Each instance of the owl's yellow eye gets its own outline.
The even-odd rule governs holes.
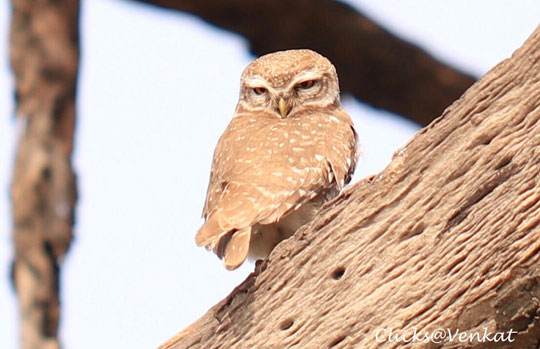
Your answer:
[[[299,83],[295,85],[295,89],[297,89],[306,90],[311,88],[315,85],[317,81],[315,80],[308,80]]]
[[[257,95],[262,95],[266,93],[267,91],[267,89],[263,87],[255,87],[254,89],[253,87],[253,92]]]

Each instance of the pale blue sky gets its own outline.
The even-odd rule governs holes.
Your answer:
[[[235,272],[227,272],[215,256],[194,245],[194,234],[202,221],[200,217],[206,189],[213,148],[233,113],[237,98],[240,72],[253,57],[248,55],[245,40],[235,35],[220,31],[191,16],[170,13],[125,1],[95,0],[82,2],[82,67],[79,84],[78,117],[74,161],[78,175],[80,196],[75,229],[76,238],[64,264],[62,283],[63,306],[61,336],[66,348],[154,347],[194,321],[225,296],[253,270],[253,264],[247,264]],[[519,46],[539,23],[540,5],[537,1],[418,1],[359,1],[352,1],[402,36],[420,43],[439,57],[480,76]],[[0,3],[0,62],[0,241],[0,348],[15,348],[17,341],[15,302],[8,281],[11,252],[8,191],[16,128],[13,117],[11,82],[7,59],[8,1]],[[381,171],[388,162],[393,152],[407,141],[418,128],[390,114],[377,112],[346,97],[345,106],[356,122],[363,154],[355,179]]]

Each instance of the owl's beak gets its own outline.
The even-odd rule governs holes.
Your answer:
[[[281,97],[278,105],[279,109],[282,119],[286,118],[290,110],[289,111],[289,106],[287,102],[284,98]]]

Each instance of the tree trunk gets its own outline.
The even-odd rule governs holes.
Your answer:
[[[10,49],[11,66],[15,74],[17,116],[21,125],[11,190],[13,213],[15,251],[13,265],[13,281],[17,291],[22,324],[20,331],[22,348],[59,348],[57,336],[60,313],[59,300],[59,266],[71,242],[76,196],[75,176],[71,164],[75,115],[75,95],[78,64],[78,26],[79,4],[77,0],[50,1],[12,0],[13,11],[11,24]]]
[[[161,348],[335,348],[414,347],[477,348],[494,347],[537,348],[540,344],[540,121],[540,25],[527,42],[508,59],[496,66],[430,125],[418,133],[409,143],[396,153],[391,163],[382,173],[357,183],[323,209],[318,218],[276,247],[267,261],[258,264],[255,271],[225,299],[194,324],[164,344]],[[464,341],[441,336],[437,329],[467,334]],[[420,339],[429,334],[429,342],[406,342],[415,331]],[[484,333],[496,340],[486,344]]]
[[[473,77],[438,61],[421,49],[392,35],[374,22],[344,3],[332,0],[229,0],[225,1],[169,0],[135,0],[160,7],[191,13],[216,26],[240,34],[248,40],[251,50],[257,55],[292,48],[308,48],[313,49],[328,57],[336,65],[342,89],[365,103],[405,116],[422,125],[427,125],[464,92],[474,81]]]

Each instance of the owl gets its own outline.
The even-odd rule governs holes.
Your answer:
[[[296,230],[312,219],[323,204],[336,196],[350,180],[355,168],[357,157],[357,136],[351,119],[341,105],[338,80],[335,68],[328,59],[313,51],[304,49],[277,52],[260,57],[247,66],[242,74],[239,99],[234,116],[218,142],[214,155],[203,215],[205,222],[196,234],[196,244],[210,249],[222,259],[226,268],[231,270],[238,267],[248,258],[255,259],[266,258],[278,243],[294,234]]]

